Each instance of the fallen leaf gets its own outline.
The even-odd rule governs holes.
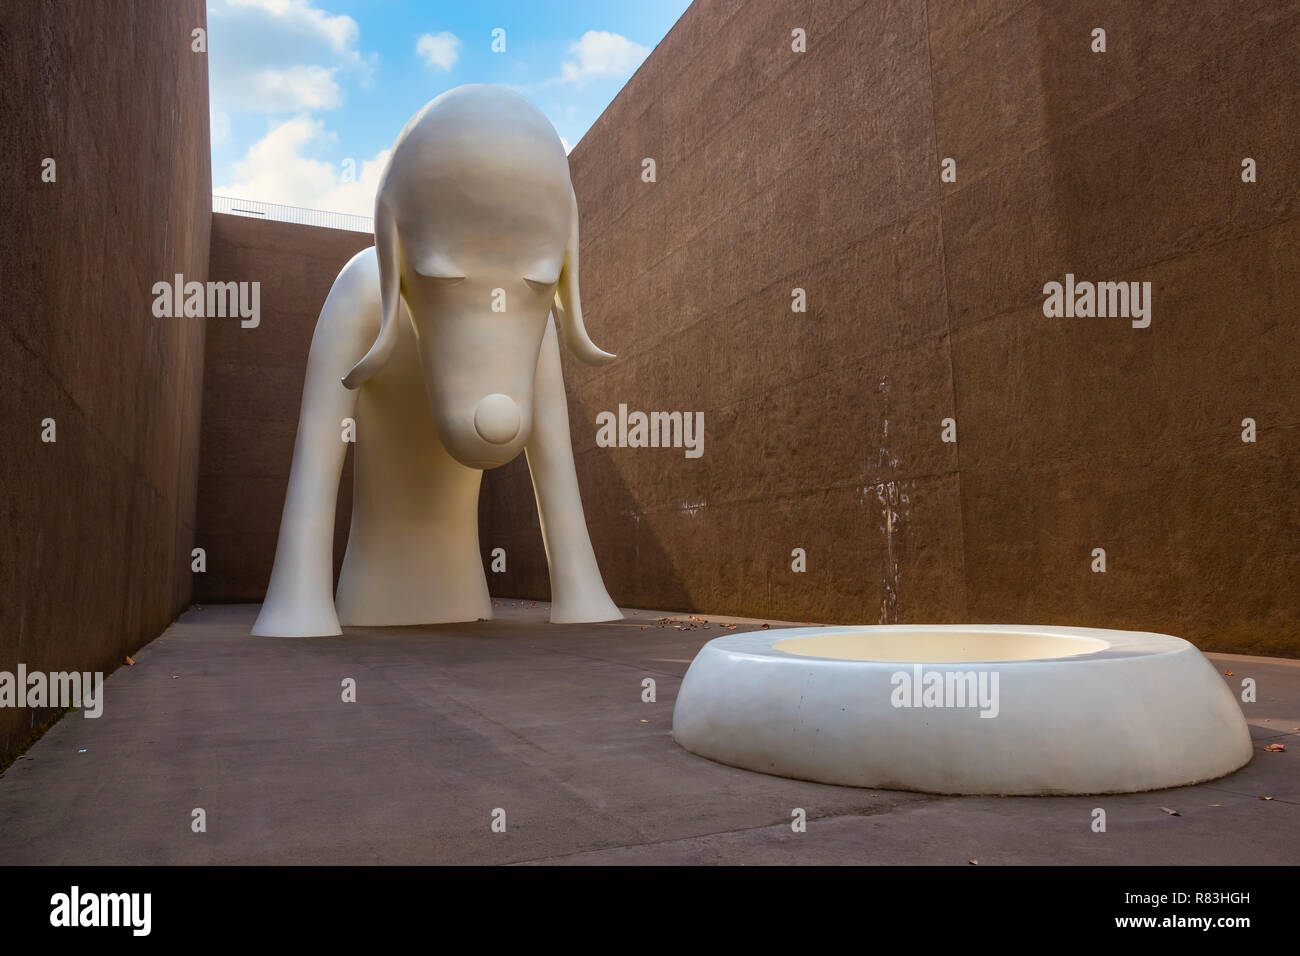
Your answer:
[[[1234,672],[1230,670],[1227,670],[1224,675],[1229,677],[1234,676]]]
[[[1206,806],[1210,807],[1222,807],[1222,805],[1220,804],[1211,804]]]
[[[976,859],[972,859],[967,862],[971,865],[979,865],[979,861]]]
[[[1286,746],[1280,743],[1272,743],[1267,745],[1263,749],[1267,752],[1285,752]]]
[[[1260,796],[1259,799],[1265,801],[1272,801],[1274,798],[1271,796]]]
[[[768,629],[770,628],[770,624],[766,623],[761,624],[761,629]]]
[[[125,664],[129,666],[134,666],[136,662],[129,656],[125,656]]]
[[[1166,813],[1173,816],[1180,816],[1181,814],[1176,810],[1170,808],[1164,807],[1159,808]]]

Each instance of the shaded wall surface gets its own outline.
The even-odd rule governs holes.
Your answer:
[[[569,156],[582,216],[582,288],[588,329],[618,361],[596,370],[564,357],[574,444],[587,516],[607,586],[619,604],[838,622],[1033,622],[1158,630],[1183,635],[1205,648],[1300,655],[1300,322],[1300,86],[1295,76],[1300,4],[1270,0],[1132,3],[697,0]],[[507,548],[507,573],[489,575],[495,594],[546,598],[549,584],[527,470],[521,460],[487,477],[482,549]],[[624,403],[629,410],[705,412],[704,456],[691,460],[679,449],[597,448],[595,417]],[[1123,318],[1045,318],[1044,283],[1078,279],[1151,282],[1152,323],[1140,330]],[[1258,182],[1242,183],[1242,158],[1257,161]],[[940,182],[940,162],[956,159],[957,182]],[[806,289],[807,313],[791,312],[792,289]],[[791,52],[792,29],[806,30],[807,53]],[[1241,441],[1243,418],[1257,421],[1258,442]],[[1107,52],[1091,52],[1093,28],[1106,29]],[[792,572],[792,549],[806,549],[807,572]],[[956,420],[957,442],[941,441],[943,419]],[[643,159],[655,159],[657,182],[642,181]],[[1106,573],[1093,573],[1095,548],[1105,549]]]
[[[195,579],[195,602],[261,601],[269,580],[291,463],[309,348],[317,317],[338,272],[355,253],[374,244],[372,235],[216,213],[212,218],[210,273],[214,281],[259,282],[260,315],[257,327],[243,328],[238,318],[210,319],[207,329],[198,507],[197,542],[206,551],[207,571]],[[351,453],[344,466],[335,531],[337,568],[341,562],[350,517]]]
[[[190,51],[191,30],[206,24],[203,0],[146,0],[97,4],[30,0],[0,5],[0,174],[6,207],[0,219],[0,381],[0,510],[0,671],[14,672],[20,661],[31,671],[112,671],[134,650],[154,637],[190,602],[204,320],[154,317],[152,284],[181,274],[188,280],[206,281],[211,200],[206,57]],[[0,761],[53,711],[0,707]],[[41,181],[44,159],[53,158],[55,182]],[[54,442],[42,442],[44,419],[54,419]]]

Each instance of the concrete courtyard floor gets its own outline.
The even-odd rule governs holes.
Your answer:
[[[1244,705],[1256,746],[1253,762],[1229,777],[1203,785],[1136,795],[1072,798],[977,798],[844,788],[783,779],[722,766],[682,751],[670,738],[674,695],[693,655],[729,621],[749,630],[763,622],[711,617],[708,630],[656,625],[666,612],[630,610],[622,623],[550,626],[546,604],[497,599],[494,622],[386,629],[355,628],[338,638],[275,640],[249,637],[256,605],[193,608],[106,681],[103,717],[65,716],[0,778],[0,864],[376,864],[380,863],[757,864],[1295,864],[1300,853],[1300,661],[1208,655],[1220,670],[1257,679],[1259,701]],[[1094,807],[1107,810],[1107,833],[1091,832]],[[657,682],[657,703],[640,700],[645,676]],[[356,680],[357,702],[341,702],[343,679]],[[807,811],[807,831],[792,832],[792,809]],[[490,829],[495,809],[506,811],[506,833]],[[194,809],[206,813],[206,833],[192,832]],[[1269,741],[1287,745],[1283,754],[1262,751]]]

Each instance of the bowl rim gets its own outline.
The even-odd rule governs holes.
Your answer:
[[[892,625],[825,625],[773,628],[727,634],[707,642],[699,653],[708,650],[770,660],[830,663],[841,666],[894,667],[900,665],[951,666],[957,668],[985,665],[998,668],[1070,663],[1077,664],[1111,662],[1158,655],[1184,652],[1195,647],[1184,639],[1162,633],[1060,625],[924,624],[896,624]],[[861,659],[794,653],[776,647],[776,643],[803,638],[847,634],[877,634],[956,633],[1078,638],[1103,641],[1106,647],[1063,656],[1004,660],[963,659],[959,660]]]

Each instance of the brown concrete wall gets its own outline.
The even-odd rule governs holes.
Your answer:
[[[211,200],[206,58],[190,50],[190,31],[206,24],[203,0],[118,0],[93,6],[62,0],[0,4],[0,181],[5,184],[5,208],[0,220],[0,379],[4,384],[0,408],[0,669],[112,671],[133,651],[155,636],[189,603],[204,320],[155,318],[152,285],[180,273],[188,280],[206,281]],[[53,712],[0,708],[0,762]],[[42,419],[55,419],[56,442],[42,443]],[[44,158],[54,158],[56,182],[41,182]]]
[[[210,269],[213,280],[259,282],[261,316],[257,328],[242,328],[238,321],[211,320],[207,330],[200,473],[198,480],[198,545],[206,550],[207,571],[195,579],[195,602],[261,601],[269,579],[292,456],[308,352],[317,317],[337,273],[355,253],[373,244],[372,235],[219,214],[213,216]],[[336,528],[336,569],[341,561],[350,517],[351,453],[344,466]]]
[[[565,359],[575,451],[593,541],[611,594],[620,604],[835,622],[1034,622],[1150,629],[1183,635],[1209,649],[1300,655],[1300,339],[1295,302],[1300,301],[1300,85],[1295,80],[1300,4],[1267,0],[1060,3],[986,0],[827,0],[784,3],[697,0],[570,155],[582,217],[582,286],[588,329],[619,360],[599,370]],[[527,471],[521,460],[487,477],[482,548],[506,547],[509,572],[490,576],[495,594],[546,598],[548,578]],[[1150,280],[1154,291],[1152,327],[1134,330],[1125,319],[1045,319],[1042,286],[1071,272],[1087,280]],[[678,450],[596,448],[595,416],[622,403],[631,409],[705,412],[705,455],[690,461]],[[791,313],[792,288],[807,289],[808,313]],[[1242,157],[1258,161],[1258,183],[1241,182]],[[941,158],[957,159],[957,182],[940,182]],[[1108,53],[1090,52],[1092,28],[1106,29]],[[942,443],[940,420],[955,418],[959,442]],[[807,30],[807,53],[790,52],[792,28]],[[1258,443],[1240,440],[1244,417],[1258,421]],[[791,572],[794,547],[807,549],[807,573]],[[657,183],[641,181],[643,157],[656,159]],[[1107,573],[1092,573],[1092,549],[1106,549]]]

